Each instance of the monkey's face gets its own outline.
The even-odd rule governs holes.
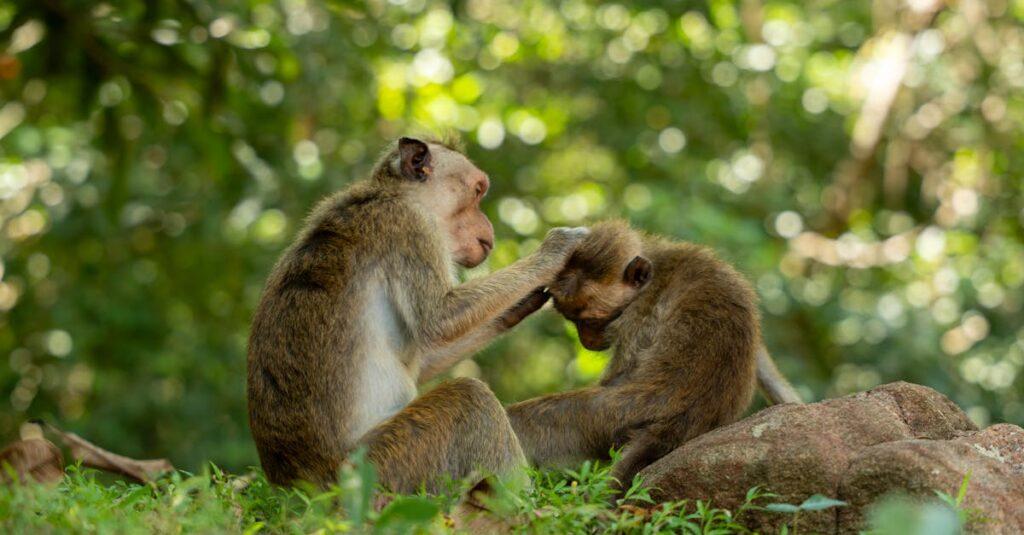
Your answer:
[[[450,251],[455,262],[464,267],[475,267],[485,260],[494,246],[494,232],[492,224],[482,210],[480,205],[489,188],[489,176],[473,165],[464,155],[449,150],[449,158],[443,158],[438,171],[443,174],[439,182],[442,182],[447,193],[442,193],[442,197],[451,200],[451,205],[444,206],[439,215],[446,225]]]
[[[624,270],[612,277],[596,278],[570,263],[549,289],[556,310],[575,324],[581,344],[586,348],[592,350],[605,350],[614,342],[609,327],[636,298],[651,277],[652,269],[650,261],[641,256],[636,256],[629,262]]]
[[[399,143],[400,173],[413,181],[413,194],[424,208],[433,215],[446,239],[452,259],[458,264],[465,267],[475,267],[485,260],[494,246],[494,233],[492,224],[479,206],[489,187],[489,177],[461,153],[440,145],[402,137]]]

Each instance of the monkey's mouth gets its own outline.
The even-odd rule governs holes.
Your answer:
[[[479,249],[468,247],[461,248],[455,254],[454,262],[463,267],[469,269],[476,267],[485,261],[493,249],[493,243],[479,238],[477,242]]]
[[[574,322],[577,328],[578,335],[581,343],[586,349],[594,351],[601,351],[607,349],[611,344],[605,335],[605,330],[609,322],[605,321],[583,320],[579,320]]]
[[[628,304],[616,309],[606,317],[598,319],[596,318],[580,319],[576,317],[570,317],[563,313],[571,321],[576,325],[579,338],[581,343],[586,349],[596,351],[601,351],[609,348],[612,344],[612,339],[607,335],[608,331],[609,325],[619,318],[624,312],[628,306]],[[556,299],[556,309],[560,310]]]
[[[480,245],[483,252],[483,256],[486,258],[490,253],[493,249],[493,242],[485,239],[477,239]]]

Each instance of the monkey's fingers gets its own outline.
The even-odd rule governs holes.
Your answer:
[[[528,316],[542,307],[552,295],[542,286],[534,290],[518,303],[504,313],[501,319],[502,323],[505,328],[511,328],[519,323]]]
[[[510,310],[523,312],[523,318],[532,313],[538,310],[550,299],[551,295],[545,287],[539,287],[534,290]]]

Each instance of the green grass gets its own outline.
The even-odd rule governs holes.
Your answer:
[[[440,496],[397,496],[379,513],[372,508],[373,473],[364,462],[345,469],[338,485],[325,491],[277,488],[269,485],[260,474],[240,478],[212,467],[199,474],[175,473],[147,486],[122,482],[107,483],[94,471],[72,467],[62,482],[54,487],[31,485],[0,488],[0,531],[11,533],[82,532],[119,533],[332,533],[336,532],[441,533],[453,531],[449,515],[463,489],[454,483],[450,493]],[[761,491],[751,491],[747,505],[734,512],[715,508],[703,502],[676,502],[653,507],[645,490],[636,485],[626,493],[633,506],[613,506],[613,492],[607,464],[585,463],[578,471],[530,471],[532,484],[519,487],[499,486],[490,505],[513,525],[513,531],[537,533],[722,533],[747,532],[740,523],[744,512],[766,497]]]
[[[339,484],[325,491],[271,487],[260,474],[238,477],[211,467],[198,474],[174,473],[148,485],[106,481],[103,474],[71,466],[62,483],[52,487],[33,485],[0,487],[0,533],[90,532],[99,533],[446,533],[454,531],[449,515],[464,489],[454,482],[449,493],[439,496],[396,496],[379,513],[373,510],[374,471],[365,463],[358,462],[343,471]],[[757,488],[748,491],[746,503],[732,512],[702,501],[655,504],[637,483],[627,493],[629,504],[615,503],[608,464],[586,463],[575,471],[530,471],[531,485],[498,486],[489,507],[500,512],[516,533],[628,533],[647,534],[670,533],[750,533],[743,525],[744,516],[756,508],[790,515],[788,523],[795,524],[800,512],[840,505],[817,496],[799,505],[772,504],[772,495]]]

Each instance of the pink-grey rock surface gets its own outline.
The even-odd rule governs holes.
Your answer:
[[[688,442],[641,472],[654,497],[663,500],[711,500],[716,507],[734,508],[742,503],[748,489],[758,485],[779,495],[775,501],[797,504],[816,493],[846,501],[849,506],[800,514],[799,529],[805,533],[856,533],[863,528],[867,506],[892,492],[934,498],[934,489],[955,495],[966,472],[972,472],[965,506],[974,509],[988,519],[983,525],[969,526],[987,533],[1024,533],[1024,429],[1004,423],[979,431],[958,406],[933,389],[900,381],[846,397],[802,405],[789,404],[770,407],[732,425],[722,427]],[[744,519],[753,529],[773,533],[792,517],[759,511]]]

